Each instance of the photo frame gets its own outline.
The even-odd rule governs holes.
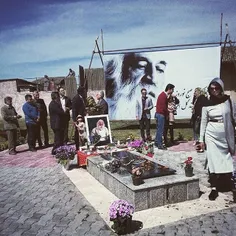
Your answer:
[[[97,115],[93,116],[85,116],[85,120],[87,133],[87,139],[90,144],[96,146],[101,146],[106,145],[112,142],[110,124],[108,115]]]

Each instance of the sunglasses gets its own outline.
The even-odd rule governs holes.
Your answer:
[[[214,87],[210,87],[210,90],[214,91],[213,90],[219,91],[221,88],[220,86],[216,86]]]

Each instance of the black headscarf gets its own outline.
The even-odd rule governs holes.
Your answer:
[[[224,95],[223,93],[224,91],[224,86],[223,81],[219,78],[214,78],[210,83],[208,87],[208,92],[210,95],[210,97],[207,103],[206,102],[206,106],[212,106],[217,105],[223,103],[229,99],[231,97],[227,95]],[[219,86],[220,86],[222,94],[223,94],[221,97],[217,97],[212,95],[211,94],[210,88],[212,84]]]

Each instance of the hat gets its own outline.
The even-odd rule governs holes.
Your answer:
[[[79,114],[76,118],[76,119],[81,118],[83,118],[82,115]]]

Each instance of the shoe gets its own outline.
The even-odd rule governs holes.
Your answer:
[[[167,150],[167,148],[163,146],[159,146],[158,149],[163,150]]]
[[[212,190],[208,197],[209,197],[209,200],[214,201],[219,195],[218,196],[218,191],[216,190]]]
[[[16,155],[17,154],[16,151],[11,151],[10,150],[9,155]]]
[[[199,153],[203,153],[205,151],[202,149],[196,151]]]
[[[29,151],[33,152],[37,152],[38,151],[34,148],[29,148]]]
[[[50,144],[49,143],[45,143],[44,147],[46,148],[50,146]]]

